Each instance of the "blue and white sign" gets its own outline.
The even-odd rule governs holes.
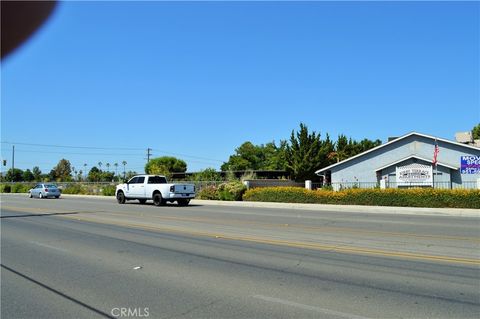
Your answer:
[[[461,156],[461,174],[480,174],[480,156],[477,156],[470,155],[466,156]]]

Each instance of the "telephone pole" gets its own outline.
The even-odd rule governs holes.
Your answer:
[[[152,149],[151,148],[147,148],[147,164],[149,162],[150,158],[150,157],[152,154],[151,153]]]
[[[14,182],[14,176],[15,176],[14,172],[14,168],[15,152],[15,147],[13,144],[12,149],[12,182]]]

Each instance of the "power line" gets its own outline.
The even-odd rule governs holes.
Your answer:
[[[15,152],[26,153],[36,153],[51,154],[55,154],[76,155],[88,155],[109,156],[121,156],[125,157],[128,156],[132,156],[141,157],[141,155],[139,154],[128,154],[122,153],[124,154],[114,153],[81,153],[61,152],[41,151],[34,150],[36,151],[20,150],[16,149]],[[2,152],[7,152],[6,150],[2,150]]]
[[[133,156],[140,157],[140,155],[138,154],[131,154],[121,153],[123,154],[117,153],[83,153],[63,152],[44,151],[30,150],[18,150],[17,148],[16,152],[31,153],[35,153],[56,154],[77,155],[89,155],[110,156]],[[3,152],[7,152],[7,150],[2,150]]]
[[[155,151],[166,154],[175,155],[180,156],[193,158],[206,160],[218,162],[222,162],[223,163],[225,161],[216,159],[202,157],[187,155],[188,154],[175,153],[162,150],[156,149],[152,149]]]
[[[16,145],[37,146],[47,147],[66,148],[89,149],[110,150],[136,150],[134,151],[142,150],[144,149],[139,148],[122,148],[104,147],[100,147],[80,146],[62,145],[42,144],[25,143],[11,142],[4,141],[0,142],[3,144]]]
[[[5,141],[1,141],[2,144],[14,145],[37,146],[45,147],[66,148],[80,149],[105,150],[121,150],[140,151],[145,150],[138,148],[123,148],[101,147],[79,146],[63,145],[45,144],[23,143],[11,142]],[[185,157],[192,158],[214,162],[218,162],[223,163],[224,161],[222,160],[203,157],[195,156],[186,154],[171,152],[167,151],[158,149],[153,149],[149,148],[150,151],[155,151],[161,153],[172,155]],[[99,154],[85,154],[87,153],[78,154],[70,153],[73,155],[83,155],[81,154],[90,155],[101,155]],[[123,154],[116,154],[121,156]],[[107,154],[110,155],[115,155],[115,154]]]

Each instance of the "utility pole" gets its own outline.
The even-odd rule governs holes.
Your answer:
[[[12,182],[14,182],[14,176],[15,176],[14,172],[14,168],[15,152],[15,147],[13,144],[12,149],[13,147],[12,152]]]
[[[147,164],[149,162],[150,158],[150,157],[152,154],[151,153],[152,149],[151,148],[147,148]]]

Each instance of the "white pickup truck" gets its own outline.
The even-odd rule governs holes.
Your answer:
[[[172,202],[176,201],[180,206],[185,206],[189,204],[190,200],[195,197],[195,185],[191,184],[168,184],[165,176],[155,175],[138,175],[133,177],[126,183],[120,184],[116,186],[116,198],[119,204],[123,204],[128,200],[139,200],[139,202],[143,204],[148,200],[153,200],[154,205],[159,206],[163,205],[167,202]]]

